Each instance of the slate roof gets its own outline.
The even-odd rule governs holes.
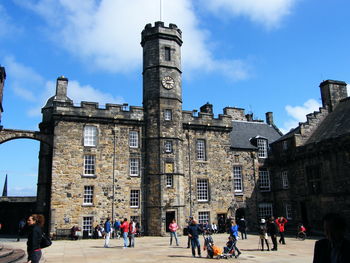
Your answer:
[[[339,103],[331,113],[329,113],[319,126],[310,137],[306,143],[311,143],[318,142],[329,139],[339,137],[346,134],[350,134],[350,96],[340,101]]]
[[[259,137],[267,139],[269,144],[270,144],[280,138],[282,134],[278,130],[278,129],[274,127],[263,122],[234,121],[232,122],[233,128],[231,134],[231,148],[242,149],[250,149],[255,150],[258,148],[250,142],[250,138]]]

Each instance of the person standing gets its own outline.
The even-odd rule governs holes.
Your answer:
[[[261,244],[261,251],[264,251],[264,240],[265,242],[267,247],[267,251],[270,251],[268,240],[267,230],[266,223],[265,219],[261,219],[260,222],[258,229],[259,236]]]
[[[238,228],[241,233],[242,239],[243,241],[243,239],[247,239],[247,235],[246,231],[247,227],[246,222],[243,216],[238,222]]]
[[[237,254],[235,254],[235,258],[238,258],[241,253],[237,246],[238,238],[238,227],[236,223],[235,224],[235,220],[231,220],[231,226],[229,230],[230,232],[230,236],[232,237],[233,241],[233,246],[235,250],[235,253],[237,250]]]
[[[344,217],[336,213],[327,213],[323,218],[323,225],[324,231],[326,238],[319,240],[315,242],[314,252],[313,263],[350,263],[350,240],[344,237],[346,230],[347,226],[346,221]]]
[[[176,242],[176,246],[179,246],[177,235],[176,231],[180,228],[178,226],[175,219],[174,218],[170,224],[169,223],[170,237],[170,245],[171,247],[172,243],[173,236]]]
[[[114,230],[115,236],[119,239],[120,237],[120,225],[121,225],[119,220],[117,219],[116,219],[114,224],[114,228],[115,232]]]
[[[132,220],[134,219],[130,219],[129,228],[129,234],[128,232],[129,238],[129,246],[127,247],[134,247],[135,240],[136,228],[136,223]]]
[[[275,222],[274,217],[270,217],[270,218],[267,225],[267,232],[270,236],[273,244],[273,248],[270,250],[274,251],[277,251],[277,238],[278,228]]]
[[[286,218],[282,217],[280,217],[276,219],[276,224],[277,224],[280,235],[279,243],[284,245],[286,244],[285,241],[284,233],[285,231],[285,224],[288,222]]]
[[[188,235],[190,239],[191,243],[192,252],[192,256],[195,257],[195,249],[197,246],[198,256],[199,257],[201,257],[200,243],[199,240],[199,234],[202,233],[202,230],[197,223],[198,222],[194,219],[192,219],[191,223],[188,228]]]
[[[107,248],[109,247],[109,244],[111,232],[111,226],[110,219],[108,216],[107,219],[104,225],[105,239],[104,247]]]
[[[129,224],[127,220],[127,218],[124,218],[123,224],[122,222],[120,229],[121,227],[121,231],[123,236],[124,243],[124,247],[122,248],[127,248],[128,246],[128,236],[129,228]]]
[[[27,222],[27,223],[29,227],[29,231],[27,243],[28,263],[39,263],[40,260],[42,255],[40,244],[43,232],[42,231],[45,221],[45,219],[43,215],[35,214],[33,214],[28,217]]]

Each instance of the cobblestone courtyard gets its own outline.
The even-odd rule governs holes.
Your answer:
[[[122,249],[123,239],[111,239],[110,248],[103,248],[104,239],[71,241],[65,240],[59,241],[55,241],[51,247],[44,249],[44,253],[45,262],[66,263],[72,262],[76,263],[85,262],[89,263],[136,262],[212,262],[217,259],[206,259],[206,251],[202,251],[202,258],[192,258],[190,249],[187,249],[187,237],[180,237],[180,247],[173,246],[169,247],[169,237],[142,237],[136,239],[135,248]],[[251,263],[255,262],[282,263],[301,263],[312,262],[313,255],[314,239],[308,239],[304,241],[300,241],[290,237],[286,239],[287,244],[279,246],[278,251],[263,251],[258,250],[258,235],[249,235],[247,240],[239,240],[238,246],[242,252],[241,256],[237,259],[227,259],[237,262],[242,262]],[[13,239],[0,240],[2,244],[16,248],[26,249],[26,241],[24,240],[17,242]],[[224,246],[227,238],[227,234],[219,234],[213,236],[215,243],[220,247]],[[203,238],[201,238],[201,247],[203,244]],[[226,259],[219,259],[225,262]]]

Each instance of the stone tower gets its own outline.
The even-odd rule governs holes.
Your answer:
[[[164,235],[168,224],[173,218],[180,222],[184,222],[184,184],[183,157],[182,98],[181,69],[181,30],[174,24],[165,27],[163,22],[156,22],[154,27],[150,24],[146,25],[142,33],[143,61],[143,104],[145,120],[144,136],[145,154],[144,180],[145,190],[144,194],[145,200],[145,217],[147,221],[146,230],[149,235]]]

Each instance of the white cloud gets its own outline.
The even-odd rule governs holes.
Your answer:
[[[237,16],[247,16],[252,21],[263,25],[268,28],[278,27],[284,17],[290,14],[292,6],[297,1],[295,0],[245,0],[207,0],[203,1],[205,7],[216,14],[218,16],[223,17],[228,15]]]
[[[40,0],[35,2],[16,1],[17,3],[30,9],[44,18],[48,26],[48,33],[55,43],[64,48],[73,55],[79,57],[83,62],[87,62],[98,68],[112,72],[129,72],[141,67],[142,55],[140,44],[140,33],[146,23],[160,20],[159,9],[159,0],[136,0],[130,1],[126,5],[124,0],[103,0],[99,1],[89,0],[62,0],[56,1]],[[202,28],[194,11],[191,0],[163,0],[163,20],[167,23],[176,23],[183,33],[184,41],[182,53],[184,67],[189,70],[194,69],[220,72],[227,75],[233,79],[244,79],[248,77],[246,62],[237,59],[222,61],[215,59],[213,53],[209,48],[209,32]]]
[[[34,187],[9,187],[8,190],[8,196],[36,196],[37,192],[37,188],[33,186]]]
[[[301,106],[292,106],[288,105],[284,108],[287,112],[287,114],[292,118],[284,122],[284,127],[280,130],[284,133],[288,132],[290,129],[295,128],[298,126],[299,122],[305,122],[306,120],[306,115],[315,111],[319,111],[319,109],[322,105],[315,100],[313,99],[309,99]]]
[[[20,63],[13,57],[9,56],[4,58],[4,64],[8,75],[7,82],[8,82],[7,86],[12,88],[14,93],[24,101],[27,103],[27,115],[33,117],[41,116],[41,109],[46,103],[47,99],[55,95],[56,83],[53,81],[47,81],[33,69]],[[89,85],[81,85],[77,80],[69,81],[67,90],[68,96],[72,99],[74,103],[79,103],[82,101],[88,101],[97,102],[101,104],[112,103],[120,104],[124,102],[124,98],[114,96],[108,93],[105,93]]]
[[[18,28],[16,28],[12,22],[10,17],[6,11],[6,9],[0,3],[0,37],[8,36],[11,34],[16,33],[18,32]]]

